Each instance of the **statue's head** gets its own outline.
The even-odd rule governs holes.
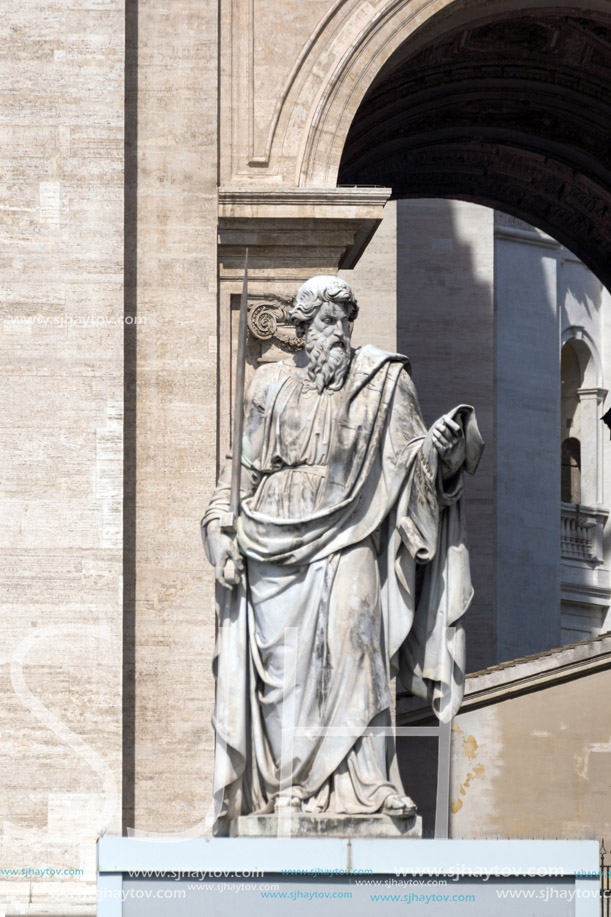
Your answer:
[[[325,303],[334,303],[342,307],[346,313],[349,322],[353,322],[359,312],[356,298],[349,284],[339,277],[328,275],[318,275],[311,278],[300,287],[295,297],[294,304],[290,311],[290,317],[296,326],[298,334],[304,335],[308,326]]]
[[[326,388],[333,390],[341,388],[350,363],[351,355],[350,340],[352,323],[358,313],[357,301],[349,285],[342,279],[334,276],[318,275],[305,282],[298,291],[290,315],[300,336],[305,336],[305,350],[308,360],[308,373],[320,393]]]

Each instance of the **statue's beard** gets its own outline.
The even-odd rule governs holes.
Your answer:
[[[310,329],[306,339],[305,350],[308,360],[308,376],[315,385],[318,392],[322,393],[326,388],[335,391],[339,390],[342,386],[350,364],[351,355],[350,342],[349,338],[343,338],[339,347],[337,337],[328,338],[325,334],[317,334]]]

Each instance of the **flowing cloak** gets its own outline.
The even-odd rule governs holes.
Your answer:
[[[466,648],[461,620],[473,597],[461,502],[463,468],[444,481],[435,455],[429,464],[420,449],[426,432],[406,358],[368,346],[356,349],[342,390],[319,394],[293,360],[258,368],[246,398],[243,471],[252,492],[243,496],[236,538],[246,561],[246,576],[219,607],[219,630],[214,662],[216,697],[215,801],[218,833],[226,833],[229,820],[254,811],[269,811],[284,786],[302,798],[311,811],[377,811],[387,794],[402,792],[392,741],[370,739],[368,727],[390,726],[390,680],[398,675],[405,689],[430,702],[439,719],[447,723],[461,706]],[[463,427],[466,449],[465,470],[474,472],[483,448],[473,409],[462,405],[450,414]],[[201,524],[205,527],[227,509],[229,487],[224,474]]]

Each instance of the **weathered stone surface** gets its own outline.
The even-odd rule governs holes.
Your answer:
[[[311,837],[334,837],[405,838],[422,838],[422,819],[419,815],[408,819],[397,819],[382,815],[359,816],[353,815],[309,815],[302,812],[290,815],[253,815],[240,817],[234,824],[233,837],[292,837],[296,838]]]
[[[217,4],[211,0],[183,0],[173,3],[150,0],[139,6],[136,56],[137,96],[129,97],[138,132],[132,194],[137,205],[137,264],[129,279],[135,286],[139,314],[146,322],[139,331],[133,371],[135,387],[128,397],[131,410],[128,427],[135,447],[131,500],[134,516],[130,529],[130,569],[135,578],[135,593],[126,612],[131,622],[131,647],[135,671],[131,683],[136,708],[125,728],[134,773],[128,781],[131,798],[124,801],[125,828],[145,832],[190,832],[199,835],[210,831],[209,804],[213,742],[210,724],[213,693],[211,659],[214,643],[214,583],[202,560],[197,531],[198,517],[214,482],[216,458],[217,313],[216,308],[217,130]]]
[[[118,0],[85,5],[35,1],[25,5],[10,1],[3,6],[0,117],[0,379],[2,466],[0,505],[0,656],[0,770],[2,777],[0,824],[0,870],[30,868],[39,871],[0,879],[0,910],[20,914],[27,905],[40,912],[51,903],[79,904],[89,914],[95,900],[95,838],[101,831],[118,832],[121,827],[121,729],[122,654],[121,595],[123,454],[123,193],[124,3]]]

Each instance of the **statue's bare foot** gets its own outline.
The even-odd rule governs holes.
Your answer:
[[[276,812],[280,811],[295,810],[301,810],[302,802],[301,798],[297,796],[282,795],[276,799],[274,807]]]
[[[415,815],[417,811],[416,805],[410,797],[396,794],[390,794],[386,799],[382,807],[381,813],[396,818],[409,818]]]

